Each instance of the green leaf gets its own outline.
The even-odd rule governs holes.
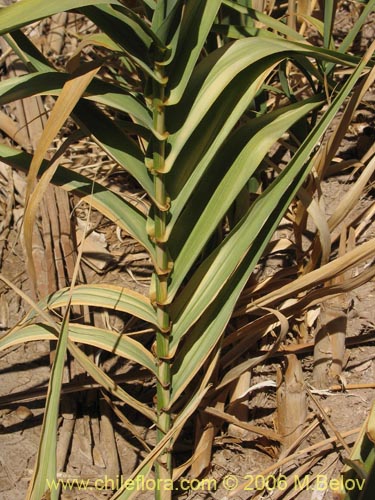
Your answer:
[[[75,286],[71,294],[71,304],[89,306],[108,309],[128,313],[153,325],[157,325],[157,321],[155,311],[148,298],[130,289],[115,285],[101,283],[97,284],[79,285]],[[67,306],[70,292],[68,288],[64,288],[50,295],[38,304],[42,309],[55,309]],[[25,321],[33,319],[38,314],[33,310],[26,316]]]
[[[152,28],[154,32],[160,33],[160,29],[163,24],[168,18],[170,24],[171,18],[171,13],[178,7],[182,7],[183,2],[180,0],[158,0],[154,13],[152,21]],[[163,41],[165,41],[167,37],[163,37]]]
[[[0,104],[4,104],[35,95],[59,95],[64,84],[72,78],[72,75],[52,71],[46,72],[40,73],[33,73],[3,80],[0,83]],[[153,130],[152,119],[147,109],[141,102],[131,95],[125,90],[95,78],[88,87],[83,97],[87,99],[123,112],[134,118],[136,121],[152,131]]]
[[[63,320],[59,334],[47,392],[46,403],[38,451],[33,476],[30,482],[28,492],[28,497],[34,500],[38,500],[44,496],[46,489],[46,485],[57,479],[57,465],[56,461],[57,447],[57,434],[60,397],[67,347],[69,331],[69,318],[70,304],[68,304],[68,308]],[[58,500],[58,490],[53,488],[49,491],[51,500]]]
[[[175,53],[173,61],[168,68],[168,72],[170,76],[166,90],[168,97],[166,103],[168,105],[173,105],[179,102],[189,81],[191,75],[216,16],[222,0],[211,0],[208,2],[205,0],[190,0],[185,5],[184,14],[181,23],[178,39],[174,39],[175,47],[170,47]]]
[[[312,161],[310,156],[315,146],[327,128],[356,83],[368,60],[364,59],[353,73],[320,120],[300,147],[289,164],[265,192],[256,199],[246,215],[235,227],[228,236],[220,245],[201,265],[182,293],[182,302],[188,302],[189,296],[194,297],[187,303],[181,317],[177,318],[179,311],[173,311],[174,304],[171,313],[175,320],[175,327],[172,333],[171,350],[175,350],[182,336],[192,324],[196,322],[207,306],[211,304],[222,288],[225,292],[228,280],[241,269],[239,281],[245,276],[245,284],[288,206],[302,184],[311,166]],[[241,286],[234,296],[233,306],[241,290]],[[178,320],[181,324],[184,317],[184,328],[179,327]],[[196,294],[198,287],[201,293]],[[219,330],[226,325],[220,325]],[[237,287],[236,281],[233,285]]]
[[[233,311],[233,301],[228,300],[218,301],[213,305],[209,309],[190,331],[186,341],[178,352],[172,366],[172,377],[170,403],[170,409],[178,399],[181,394],[206,362],[209,355],[220,340]],[[174,354],[177,343],[171,346],[171,355]]]
[[[294,46],[283,41],[261,40],[256,38],[239,40],[227,47],[219,49],[208,56],[198,65],[187,89],[183,100],[179,106],[167,111],[167,127],[171,133],[168,142],[170,150],[165,163],[165,172],[171,171],[180,153],[205,116],[209,116],[211,109],[215,102],[221,103],[222,94],[232,84],[235,89],[237,81],[236,77],[252,65],[264,58],[280,53],[280,59],[283,52],[293,50]],[[254,83],[255,87],[250,95],[254,96],[260,85],[260,81],[247,75],[249,87]],[[237,106],[237,116],[242,114],[248,104],[248,99],[245,99],[241,107]],[[232,100],[230,93],[228,97]]]
[[[4,35],[4,38],[9,45],[21,59],[25,64],[29,71],[48,72],[53,71],[54,67],[35,46],[27,36],[20,30],[15,30],[11,34]]]
[[[163,81],[153,69],[154,65],[154,61],[151,55],[151,45],[160,52],[164,52],[165,48],[155,35],[141,18],[137,16],[129,9],[117,3],[114,5],[104,5],[92,7],[84,7],[80,10],[90,19],[105,33],[120,46],[125,53],[144,71],[154,79],[162,83]]]
[[[148,369],[152,374],[156,376],[155,361],[151,354],[138,342],[129,337],[110,330],[101,329],[87,325],[81,325],[69,323],[69,339],[72,341],[96,347],[119,356],[125,359],[132,360]],[[41,340],[57,340],[56,334],[52,332],[50,327],[44,324],[37,324],[19,326],[12,330],[0,340],[0,349],[1,351],[16,345],[30,341]]]
[[[166,44],[168,50],[165,54],[164,59],[160,61],[161,65],[165,66],[171,63],[176,54],[177,46],[181,30],[181,19],[185,3],[180,0],[172,0],[174,5],[167,9],[168,13],[164,20],[161,18],[159,13],[155,12],[153,19],[153,26],[155,30],[157,24],[158,26],[156,32],[161,41]],[[158,6],[161,4],[158,1]]]
[[[324,16],[323,33],[324,47],[328,49],[331,45],[332,37],[331,39],[332,34],[333,22],[334,22],[337,4],[337,0],[326,0],[324,6]]]
[[[186,139],[175,161],[176,167],[172,169],[166,180],[167,190],[171,200],[170,212],[171,216],[166,233],[168,237],[188,201],[201,182],[203,177],[213,158],[252,101],[263,82],[267,72],[271,72],[273,67],[271,60],[267,59],[253,65],[240,73],[224,90],[220,96],[203,116],[201,120],[194,124],[195,128]],[[179,133],[184,134],[183,126],[180,131],[171,137],[170,142],[172,146],[171,155],[179,148],[178,144],[174,147],[174,138],[179,143]]]
[[[133,361],[146,368],[155,376],[157,375],[156,370],[155,360],[148,350],[140,343],[126,335],[109,330],[102,329],[86,325],[81,325],[71,324],[69,327],[69,337],[72,341],[96,347],[104,350],[125,359]]]
[[[197,67],[185,94],[184,99],[179,105],[167,112],[167,127],[170,134],[168,141],[169,154],[166,158],[164,172],[170,172],[177,160],[178,156],[190,138],[216,101],[220,102],[222,94],[235,80],[240,73],[265,58],[272,56],[270,67],[277,59],[279,53],[279,59],[286,57],[291,57],[294,53],[344,63],[353,64],[358,62],[357,58],[339,55],[334,52],[323,49],[317,49],[310,46],[290,42],[280,39],[270,39],[250,38],[235,41],[229,47],[225,46],[208,55]],[[254,82],[250,78],[249,85]]]
[[[148,252],[154,261],[154,248],[149,239],[146,229],[146,218],[139,210],[118,195],[107,188],[75,172],[60,166],[52,179],[52,183],[82,198],[113,222],[141,243]],[[27,172],[30,165],[32,156],[28,154],[1,144],[0,145],[0,158],[7,164],[22,171]],[[40,172],[41,175],[49,164],[46,160],[42,165]]]
[[[178,253],[175,261],[169,289],[170,299],[174,296],[185,277],[211,235],[231,205],[247,182],[254,173],[271,147],[293,124],[322,103],[321,99],[317,98],[310,101],[301,102],[251,121],[236,136],[243,132],[248,139],[244,141],[244,146],[238,148],[239,144],[229,138],[226,149],[218,152],[212,171],[213,181],[218,173],[223,172],[223,178],[215,190],[211,189],[210,182],[201,183],[201,188],[196,191],[196,197],[192,197],[176,227],[176,236],[172,232],[171,241],[183,241],[183,247]],[[217,267],[214,272],[215,276],[202,270],[197,280],[192,281],[191,286],[186,287],[173,307],[178,310],[189,297],[192,292],[195,297],[202,288],[213,287],[211,291],[218,293],[221,283],[225,282],[222,272],[228,277],[236,266],[242,250],[238,253],[240,246],[235,245],[234,250],[219,259]],[[204,191],[213,192],[210,199],[204,198],[204,207],[200,201],[204,195]],[[232,145],[236,151],[240,151],[239,155],[233,159]],[[194,314],[193,310],[189,307],[189,322]],[[184,323],[187,318],[182,317],[181,322],[185,324],[184,329],[189,325]],[[179,332],[179,321],[175,327]],[[204,300],[199,302],[204,308]]]
[[[116,0],[61,0],[57,1],[33,0],[23,0],[0,9],[0,35],[4,34],[55,14],[61,12],[79,8],[83,6],[92,5],[111,4],[122,5]]]

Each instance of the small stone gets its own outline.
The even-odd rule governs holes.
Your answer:
[[[31,410],[28,408],[24,406],[19,406],[15,411],[16,416],[21,420],[24,421],[34,416]]]

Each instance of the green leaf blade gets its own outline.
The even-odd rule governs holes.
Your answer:
[[[22,0],[21,2],[17,2],[0,9],[0,35],[10,32],[39,20],[61,12],[79,8],[88,5],[113,4],[122,5],[116,0],[61,0],[57,1],[33,0]]]

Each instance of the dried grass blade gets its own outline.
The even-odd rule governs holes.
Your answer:
[[[265,308],[267,311],[272,313],[277,318],[276,322],[274,320],[273,323],[280,324],[280,331],[274,344],[270,350],[266,353],[259,356],[252,356],[252,358],[241,363],[237,365],[226,373],[218,385],[217,384],[216,391],[221,389],[228,384],[239,378],[241,374],[263,361],[273,354],[278,348],[280,344],[284,338],[289,328],[289,324],[287,319],[279,310]]]
[[[270,474],[277,470],[284,465],[289,463],[298,458],[308,453],[310,453],[316,450],[320,450],[320,452],[328,448],[329,449],[331,444],[337,442],[337,437],[335,436],[323,440],[317,443],[306,448],[300,450],[286,457],[267,468],[261,471],[261,476],[266,477]],[[242,483],[234,490],[229,493],[228,497],[232,498],[244,491],[250,486],[250,482],[248,481]],[[342,438],[350,437],[357,434],[361,431],[360,427],[348,431],[342,432],[341,435]]]
[[[362,244],[343,256],[328,263],[320,268],[315,270],[280,288],[271,292],[265,296],[258,299],[253,302],[245,308],[241,308],[238,314],[246,312],[247,313],[264,306],[268,306],[274,303],[280,302],[289,298],[305,290],[313,285],[316,285],[341,274],[363,261],[372,257],[375,252],[375,238]]]
[[[327,223],[327,219],[326,215],[321,208],[317,202],[307,190],[303,188],[299,189],[298,196],[308,212],[316,226],[318,230],[319,240],[321,248],[322,255],[321,256],[321,264],[326,264],[329,260],[331,249],[331,234]]]
[[[375,67],[373,67],[366,78],[359,85],[354,91],[348,102],[342,115],[340,118],[335,130],[329,138],[326,144],[320,152],[319,155],[320,156],[317,168],[318,174],[320,178],[324,178],[327,169],[330,165],[347,131],[354,114],[356,110],[362,101],[364,96],[374,82],[375,76]]]
[[[51,113],[37,147],[31,163],[27,180],[25,200],[26,207],[24,221],[24,227],[25,247],[30,276],[33,282],[37,281],[32,252],[32,237],[37,208],[51,181],[58,167],[58,161],[54,161],[48,170],[46,170],[40,181],[32,192],[35,183],[41,166],[51,143],[81,97],[87,87],[99,70],[99,66],[95,65],[94,69],[90,69],[82,75],[77,76],[68,81],[64,86],[60,95]]]
[[[212,407],[206,407],[204,411],[209,414],[236,426],[255,433],[263,436],[271,440],[279,442],[283,440],[282,439],[279,434],[269,429],[264,428],[251,424],[242,421],[232,415]]]
[[[362,173],[350,190],[344,195],[340,202],[335,211],[331,216],[328,221],[328,227],[331,232],[341,223],[353,208],[363,194],[366,186],[369,181],[372,177],[375,170],[375,157],[373,157],[369,164],[364,168]]]

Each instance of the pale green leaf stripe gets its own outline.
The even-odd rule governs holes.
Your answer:
[[[33,73],[3,80],[0,83],[0,104],[6,104],[17,99],[21,99],[35,95],[59,95],[64,84],[73,77],[72,75],[51,71],[47,72],[41,73]],[[143,104],[125,90],[94,78],[87,88],[83,96],[84,98],[126,113],[133,117],[141,124],[152,131],[153,129],[152,118],[147,109]]]
[[[227,50],[219,49],[212,53],[197,67],[197,72],[201,71],[202,66],[212,67],[208,75],[199,87],[199,91],[193,103],[189,99],[189,108],[190,112],[180,129],[168,137],[168,143],[171,150],[165,161],[165,171],[169,172],[172,168],[183,147],[211,107],[234,78],[242,71],[256,62],[269,56],[273,56],[279,53],[289,57],[292,53],[299,53],[328,60],[353,64],[357,59],[321,49],[317,49],[310,46],[290,42],[280,39],[267,39],[254,37],[235,41]],[[178,112],[179,107],[175,107]]]
[[[57,170],[52,180],[52,183],[83,198],[95,208],[118,226],[140,242],[149,253],[154,262],[154,249],[149,239],[146,229],[146,217],[135,207],[115,193],[103,186],[77,173],[60,166]],[[0,158],[6,163],[13,167],[21,170],[27,172],[31,162],[32,156],[28,154],[1,144],[0,145]],[[48,163],[44,162],[40,171],[40,175],[47,168]]]
[[[38,340],[57,340],[57,335],[51,327],[43,324],[35,324],[31,325],[16,327],[8,332],[5,336],[0,339],[0,352],[8,348],[27,342]]]
[[[104,308],[127,313],[137,317],[152,324],[157,325],[157,320],[155,311],[148,298],[136,292],[124,287],[108,284],[99,283],[101,284],[87,284],[75,286],[71,296],[71,301],[72,305],[80,305]],[[55,292],[39,303],[39,306],[44,309],[54,309],[67,306],[69,299],[70,289],[66,288]],[[26,317],[24,321],[28,321],[38,314],[32,309]]]
[[[29,485],[29,497],[33,500],[38,500],[42,498],[46,490],[47,481],[55,480],[57,475],[57,437],[58,421],[60,397],[66,356],[69,331],[69,318],[70,304],[68,304],[68,309],[64,316],[59,335],[57,340],[57,344],[49,382],[40,440],[33,476]],[[58,490],[51,488],[50,495],[51,500],[58,500]]]
[[[188,297],[189,293],[195,298],[186,305],[185,319],[188,317],[190,326],[195,323],[203,312],[212,302],[242,262],[249,260],[248,268],[243,274],[248,277],[268,242],[293,197],[301,185],[310,168],[311,162],[307,163],[312,150],[336,114],[357,81],[367,62],[362,61],[337,96],[320,121],[301,146],[287,167],[272,184],[254,203],[246,215],[233,231],[203,264],[199,268],[183,292]],[[185,320],[184,328],[176,329],[172,332],[171,351],[174,352],[182,336],[186,332],[188,327]],[[209,284],[209,289],[205,288],[199,296],[195,295],[197,284],[204,280]]]
[[[183,238],[184,244],[175,261],[169,289],[169,300],[173,298],[189,270],[214,230],[248,180],[253,174],[273,144],[297,121],[321,103],[320,99],[316,99],[311,102],[299,103],[288,108],[268,124],[260,128],[242,150],[231,166],[207,204],[193,228],[188,228],[188,235]],[[211,280],[211,275],[207,282],[204,278],[198,284],[194,296],[201,294],[204,289],[218,286]],[[185,332],[186,326],[186,315],[182,315],[174,327],[179,331],[181,327]],[[236,263],[236,253],[224,256],[224,262],[229,259]],[[187,300],[188,292],[184,290],[178,302]],[[254,125],[257,126],[257,120],[254,120]],[[228,267],[228,261],[224,267]]]
[[[180,31],[177,39],[174,39],[173,43],[177,43],[177,47],[171,47],[174,53],[174,57],[172,62],[169,67],[168,72],[170,76],[167,87],[167,91],[168,97],[166,103],[168,105],[173,105],[179,102],[184,92],[212,25],[216,17],[219,8],[221,4],[221,0],[191,0],[186,3]]]
[[[61,12],[89,5],[111,4],[122,5],[116,0],[60,0],[56,1],[48,0],[22,0],[4,8],[0,9],[0,35],[14,30],[38,20],[55,14]]]

